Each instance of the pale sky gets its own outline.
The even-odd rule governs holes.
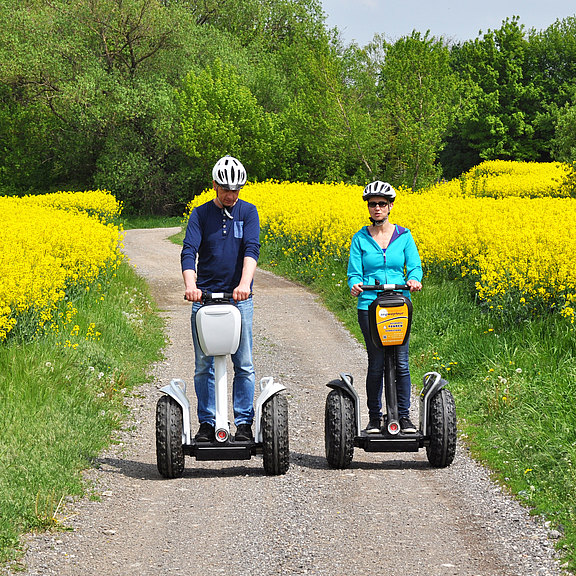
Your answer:
[[[428,29],[434,37],[443,36],[446,41],[458,42],[477,38],[479,31],[485,32],[489,29],[500,29],[503,19],[519,16],[526,29],[544,30],[557,20],[576,15],[576,3],[572,0],[462,0],[458,1],[444,0],[321,0],[324,11],[327,17],[326,23],[329,28],[338,27],[346,44],[354,41],[363,46],[372,40],[375,33],[384,34],[387,40],[393,41],[416,30],[425,33]]]

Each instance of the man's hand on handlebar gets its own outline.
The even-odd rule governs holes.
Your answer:
[[[236,302],[241,301],[247,300],[252,294],[249,286],[245,286],[239,285],[234,289],[233,294],[233,298]]]
[[[188,289],[188,287],[185,292],[184,299],[187,301],[196,302],[200,302],[202,301],[203,291],[197,288],[192,288]]]

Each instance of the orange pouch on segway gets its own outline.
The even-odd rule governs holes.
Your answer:
[[[373,343],[377,346],[395,346],[404,344],[409,336],[412,316],[412,303],[410,299],[401,294],[395,293],[379,294],[369,307],[369,319],[370,333]]]

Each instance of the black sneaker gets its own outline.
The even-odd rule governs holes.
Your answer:
[[[253,436],[251,424],[239,424],[237,427],[235,438],[236,441],[249,441],[253,440]]]
[[[406,417],[402,417],[401,419],[400,417],[400,424],[401,432],[404,433],[416,433],[417,431],[416,427],[415,426],[411,421],[410,419]]]
[[[195,440],[198,442],[211,442],[215,440],[215,431],[214,427],[209,423],[204,422],[200,424],[199,430],[195,436]]]
[[[369,434],[373,434],[380,433],[381,431],[381,420],[378,418],[371,418],[369,421],[368,425],[365,430],[365,432]]]

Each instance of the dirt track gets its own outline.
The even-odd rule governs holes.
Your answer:
[[[152,288],[153,295],[166,317],[169,341],[165,360],[154,369],[155,382],[141,388],[133,401],[134,420],[122,434],[123,443],[101,457],[98,468],[88,473],[102,495],[101,501],[86,500],[70,505],[68,523],[74,531],[29,537],[25,575],[161,575],[180,574],[204,576],[225,574],[361,576],[394,573],[410,576],[461,575],[492,576],[561,574],[554,561],[546,530],[488,480],[486,472],[467,458],[459,447],[453,467],[445,470],[430,469],[424,451],[414,454],[369,454],[356,449],[351,468],[343,472],[328,469],[324,455],[324,402],[328,391],[325,384],[344,370],[352,373],[361,392],[365,366],[364,349],[302,288],[259,270],[255,282],[255,359],[258,379],[271,374],[289,389],[291,468],[284,477],[266,477],[259,456],[247,462],[197,462],[187,457],[184,477],[170,481],[160,478],[155,466],[154,413],[159,387],[178,376],[191,384],[193,367],[188,304],[183,301],[178,248],[165,239],[173,230],[129,230],[125,240],[125,252]]]

